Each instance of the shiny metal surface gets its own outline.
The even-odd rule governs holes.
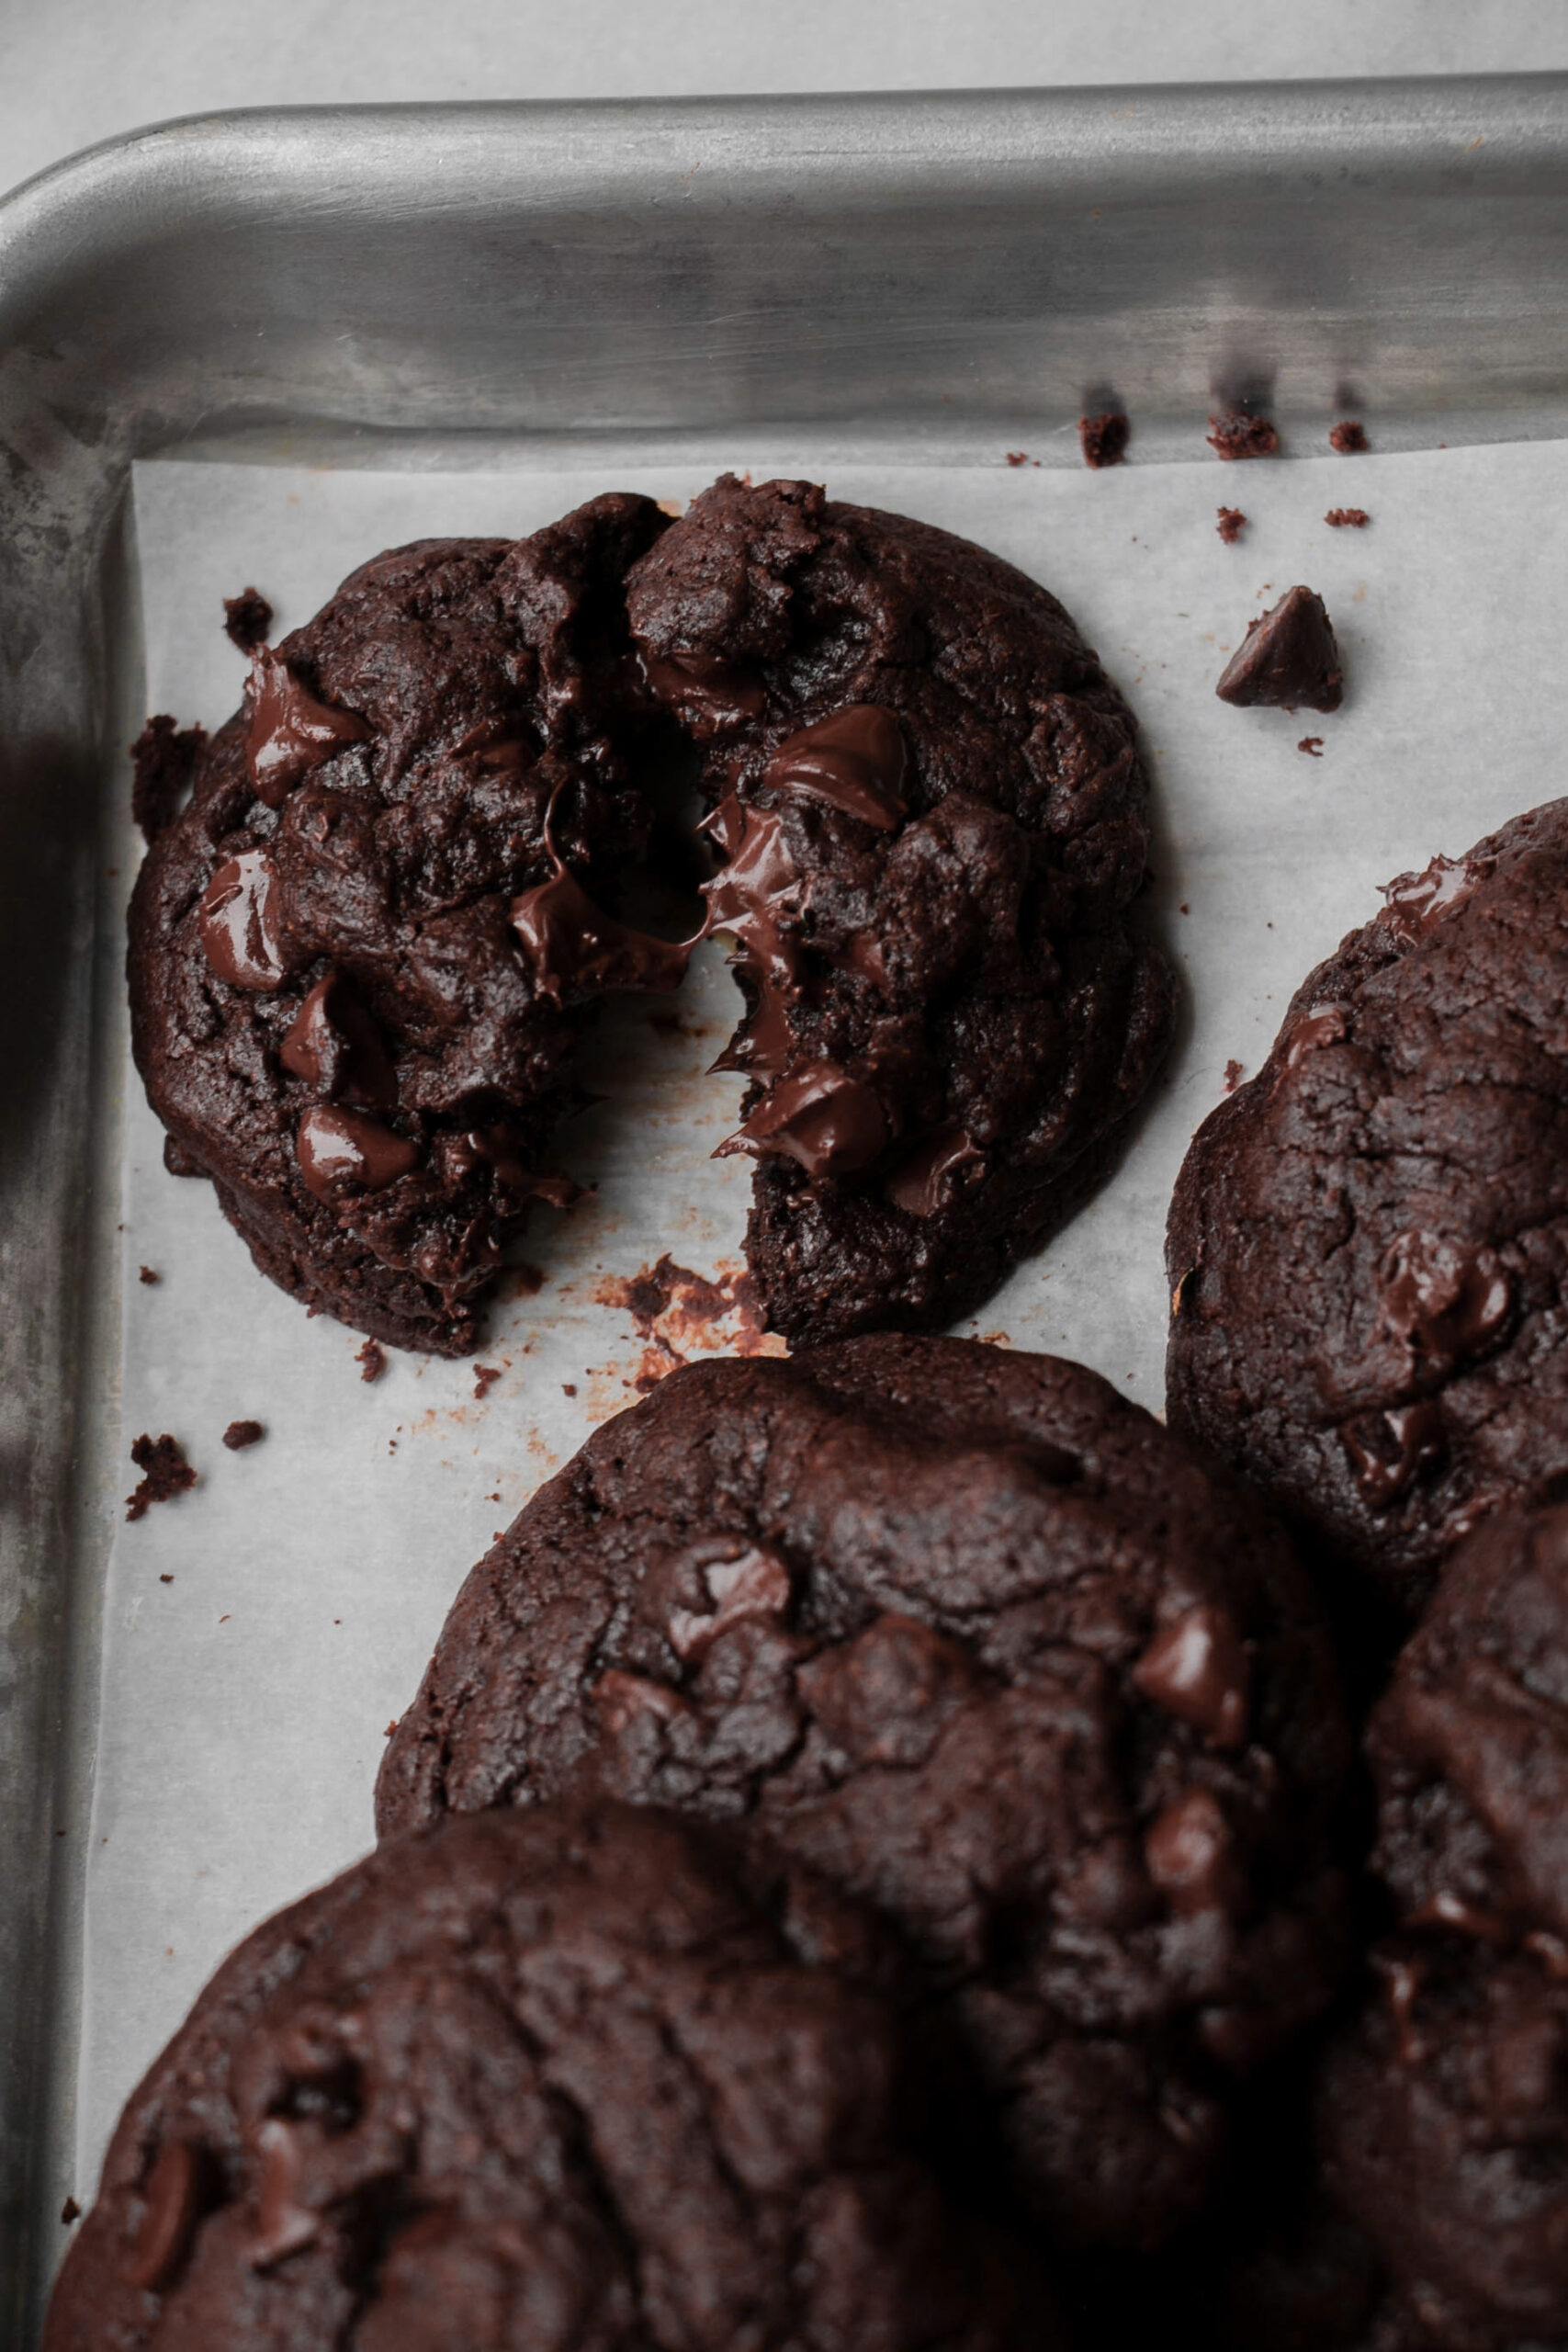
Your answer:
[[[1386,446],[1568,430],[1568,76],[1499,80],[904,97],[297,111],[179,122],[88,153],[0,204],[0,942],[8,1048],[0,1167],[0,2343],[27,2344],[59,2238],[51,2135],[72,2100],[79,1830],[92,1769],[101,1565],[116,1463],[117,1302],[107,1284],[115,1213],[118,942],[96,921],[102,797],[140,700],[135,618],[120,532],[130,459],[163,450],[457,465],[525,437],[570,437],[581,453],[745,423],[930,455],[1050,441],[1089,401],[1115,397],[1155,455],[1192,434],[1216,396],[1266,394],[1287,428],[1353,406]]]

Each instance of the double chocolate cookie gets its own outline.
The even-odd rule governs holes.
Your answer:
[[[875,1909],[901,1936],[999,2114],[1015,2186],[1062,2243],[1152,2244],[1201,2203],[1220,2160],[1234,2086],[1322,2007],[1345,1962],[1344,1890],[1325,1834],[1348,1756],[1327,1644],[1304,1574],[1258,1507],[1095,1375],[1075,1365],[966,1342],[880,1335],[783,1360],[719,1361],[674,1372],[643,1405],[603,1425],[471,1574],[383,1763],[377,1799],[383,1835],[487,1806],[529,1806],[561,1792],[622,1798],[735,1821]]]
[[[100,2191],[56,2285],[44,2352],[429,2352],[460,2344],[506,2352],[761,2352],[787,2344],[829,2352],[1030,2352],[1064,2342],[1022,2249],[957,2213],[908,2144],[919,2132],[921,2086],[888,2004],[852,1967],[874,1964],[875,1936],[798,1875],[765,1876],[712,1831],[611,1806],[587,1817],[558,1808],[465,1821],[380,1851],[255,1931],[220,1970],[130,2101],[110,2145]]]
[[[536,1198],[570,1193],[547,1157],[556,1124],[578,1102],[571,1064],[583,1007],[607,986],[674,987],[685,966],[681,951],[623,927],[595,901],[599,877],[646,849],[651,812],[632,772],[654,714],[621,618],[623,578],[668,521],[648,499],[612,495],[523,541],[427,541],[382,556],[352,576],[313,622],[255,657],[246,707],[196,754],[194,797],[156,837],[131,900],[130,971],[134,1052],[178,1173],[208,1175],[262,1271],[306,1302],[391,1343],[461,1354],[475,1344],[474,1304]]]
[[[1385,909],[1314,972],[1295,995],[1264,1069],[1210,1115],[1192,1144],[1171,1205],[1167,1256],[1174,1306],[1167,1368],[1169,1422],[1242,1470],[1336,1555],[1371,1573],[1399,1604],[1419,1607],[1447,1546],[1499,1505],[1551,1493],[1568,1468],[1568,801],[1521,817],[1456,861],[1443,858],[1387,886]]]
[[[245,707],[210,741],[154,719],[139,746],[138,808],[157,837],[131,903],[130,967],[135,1052],[177,1172],[208,1175],[262,1269],[295,1295],[386,1341],[457,1354],[476,1344],[475,1305],[535,1199],[570,1193],[548,1160],[555,1126],[578,1102],[572,1060],[585,1010],[609,989],[677,987],[692,944],[649,937],[613,912],[618,878],[648,859],[659,763],[700,743],[715,859],[706,926],[733,933],[750,1013],[724,1062],[752,1080],[734,1148],[759,1159],[748,1252],[769,1320],[793,1339],[945,1320],[978,1302],[1090,1185],[1166,1046],[1173,1005],[1169,969],[1124,922],[1144,875],[1147,796],[1128,714],[1054,598],[984,551],[908,520],[828,503],[810,484],[724,481],[674,526],[648,499],[611,495],[524,541],[431,541],[377,559],[277,649],[257,648]]]
[[[796,1343],[950,1321],[987,1295],[1013,1261],[1058,1227],[1097,1178],[1168,1046],[1175,1003],[1170,967],[1126,920],[1145,876],[1148,793],[1130,714],[1058,602],[985,549],[907,517],[829,502],[815,484],[781,481],[753,487],[728,476],[697,500],[631,572],[627,610],[652,690],[703,748],[711,830],[726,862],[708,896],[713,923],[733,933],[748,1012],[724,1060],[750,1080],[733,1147],[757,1158],[747,1255],[771,1324]]]
[[[1501,2347],[1568,2343],[1568,1508],[1494,1518],[1456,1551],[1371,1724],[1368,1746],[1380,1795],[1377,1867],[1393,1898],[1399,1927],[1371,1955],[1379,1989],[1356,2029],[1335,2050],[1321,2090],[1321,2123],[1331,2186],[1373,2239],[1397,2284],[1406,2342],[1439,2352],[1501,2352]]]

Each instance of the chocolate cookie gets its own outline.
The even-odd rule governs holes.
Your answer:
[[[1568,1507],[1492,1517],[1450,1555],[1427,1615],[1403,1651],[1367,1734],[1380,1805],[1374,1865],[1391,1895],[1398,1927],[1372,1953],[1379,1991],[1333,2053],[1323,2083],[1319,2109],[1330,2185],[1372,2238],[1397,2283],[1408,2343],[1454,2352],[1568,2341],[1568,1851],[1563,1826],[1568,1791]]]
[[[730,1845],[692,1825],[612,1806],[588,1817],[556,1807],[448,1824],[433,1836],[387,1848],[260,1928],[220,1970],[130,2101],[110,2146],[98,2199],[70,2254],[51,2305],[44,2352],[317,2352],[330,2343],[381,2352],[460,2344],[540,2352],[737,2352],[790,2344],[832,2352],[1017,2352],[1063,2342],[1021,2251],[951,2211],[906,2137],[919,2123],[919,2089],[889,2005],[874,1991],[799,1956],[803,1944],[868,1946],[864,1930],[811,1888],[752,1873]]]
[[[1355,2031],[1333,2050],[1320,2091],[1320,2125],[1328,2186],[1374,2240],[1397,2284],[1395,2343],[1433,2352],[1523,2352],[1568,2341],[1568,1983],[1522,1949],[1501,1952],[1452,1936],[1391,1938],[1373,1955],[1382,1985]]]
[[[1210,1115],[1191,1146],[1172,1202],[1166,1251],[1174,1305],[1167,1365],[1169,1421],[1240,1468],[1338,1556],[1371,1573],[1401,1605],[1420,1606],[1446,1546],[1499,1505],[1549,1491],[1568,1467],[1568,937],[1560,917],[1568,886],[1568,801],[1520,817],[1456,862],[1443,858],[1387,886],[1385,909],[1314,971],[1296,994],[1264,1069]]]
[[[772,1326],[800,1344],[870,1328],[928,1328],[952,1320],[989,1295],[1010,1263],[1057,1228],[1097,1178],[1169,1043],[1175,997],[1170,968],[1126,920],[1145,873],[1147,789],[1129,713],[1060,605],[1042,588],[983,549],[908,518],[830,502],[806,481],[746,485],[728,476],[705,493],[631,571],[627,609],[652,690],[704,748],[712,834],[726,861],[708,895],[713,923],[733,933],[748,1013],[721,1063],[750,1080],[733,1148],[757,1158],[747,1253]]]
[[[475,1344],[473,1305],[536,1195],[565,1196],[547,1156],[557,1121],[578,1102],[570,1068],[583,1008],[607,987],[675,985],[684,956],[615,922],[592,895],[648,843],[651,814],[632,763],[654,717],[622,620],[623,576],[667,524],[649,500],[613,495],[522,541],[427,541],[382,556],[352,575],[316,619],[254,660],[245,707],[196,753],[194,797],[153,842],[131,901],[130,966],[134,1052],[179,1173],[207,1174],[261,1269],[295,1295],[388,1342],[460,1354]]]
[[[1152,2243],[1202,2200],[1221,2148],[1231,2086],[1321,2008],[1342,1962],[1343,1891],[1324,1836],[1347,1753],[1328,1652],[1311,1591],[1286,1543],[1248,1500],[1086,1369],[964,1341],[880,1335],[784,1360],[717,1361],[672,1373],[644,1404],[603,1425],[471,1574],[385,1757],[377,1796],[383,1834],[463,1811],[590,1791],[754,1824],[764,1836],[895,1922],[994,2095],[1021,2191],[1064,2242]]]

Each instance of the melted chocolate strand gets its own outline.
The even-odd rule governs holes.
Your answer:
[[[796,1075],[781,1080],[732,1137],[716,1148],[715,1158],[739,1152],[781,1154],[795,1159],[812,1179],[846,1176],[866,1167],[880,1155],[889,1138],[886,1114],[873,1088],[825,1059]]]
[[[852,705],[787,738],[772,756],[762,773],[762,784],[776,790],[796,792],[819,800],[881,831],[897,830],[906,814],[901,790],[906,763],[905,741],[897,718],[887,710],[870,705]]]

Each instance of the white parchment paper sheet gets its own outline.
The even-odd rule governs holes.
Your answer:
[[[279,632],[306,619],[350,568],[383,547],[432,533],[524,533],[612,485],[686,498],[722,464],[825,475],[835,495],[901,510],[978,539],[1048,583],[1066,601],[1141,717],[1158,799],[1150,911],[1182,967],[1189,1012],[1177,1052],[1121,1170],[1045,1256],[1021,1268],[972,1329],[1080,1358],[1157,1409],[1167,1308],[1160,1250],[1165,1208],[1188,1137],[1221,1095],[1227,1060],[1256,1069],[1296,981],[1377,903],[1376,885],[1562,791],[1568,680],[1562,650],[1568,444],[1275,462],[1079,469],[877,469],[736,445],[706,466],[400,474],[167,463],[139,469],[135,508],[147,649],[147,707],[214,726],[236,705],[245,666],[220,633],[221,598],[254,582],[276,605]],[[225,1951],[264,1914],[348,1861],[370,1841],[370,1791],[388,1722],[409,1700],[457,1586],[478,1554],[604,1414],[632,1401],[644,1351],[628,1314],[594,1295],[668,1253],[704,1275],[739,1267],[749,1169],[707,1156],[732,1122],[739,1080],[701,1076],[728,1033],[738,1000],[714,949],[668,1021],[669,1005],[626,1001],[609,1012],[595,1065],[616,1099],[567,1133],[562,1160],[599,1192],[564,1219],[541,1208],[526,1247],[545,1280],[500,1306],[481,1360],[502,1375],[478,1402],[472,1366],[393,1356],[378,1385],[361,1383],[356,1335],[305,1314],[256,1274],[205,1183],[174,1181],[132,1074],[124,1170],[124,1446],[142,1430],[184,1441],[201,1484],[118,1533],[110,1566],[87,1907],[77,2194],[86,2195],[120,2102]],[[1324,594],[1343,647],[1349,691],[1340,714],[1235,712],[1213,698],[1213,680],[1248,617],[1300,580]],[[724,1345],[733,1324],[695,1329],[679,1315],[666,1328],[677,1351]],[[220,1433],[238,1416],[265,1422],[264,1443],[229,1454]],[[1221,503],[1244,508],[1248,528],[1228,548],[1213,528]],[[1326,528],[1327,507],[1370,509],[1366,530]]]

